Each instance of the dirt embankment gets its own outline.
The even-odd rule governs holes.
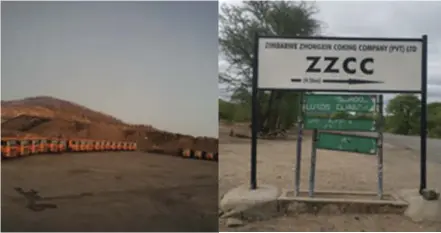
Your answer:
[[[12,137],[17,136],[21,137],[26,136],[56,137],[69,138],[97,139],[121,141],[125,140],[138,142],[138,148],[142,150],[148,150],[154,148],[161,148],[168,151],[175,151],[180,148],[188,148],[196,150],[203,150],[211,152],[217,152],[217,138],[197,137],[161,131],[149,125],[133,125],[127,124],[120,120],[106,114],[95,111],[71,102],[50,97],[42,96],[10,101],[1,101],[2,131],[2,136]]]

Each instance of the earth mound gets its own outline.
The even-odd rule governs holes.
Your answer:
[[[125,140],[137,142],[139,150],[149,150],[153,148],[160,148],[174,153],[180,148],[186,148],[214,152],[218,152],[218,139],[205,137],[197,137],[159,130],[150,125],[139,125],[127,124],[121,120],[107,114],[96,111],[72,102],[47,96],[41,96],[37,97],[32,97],[19,100],[1,101],[2,136],[15,137],[34,136],[72,138],[97,139],[121,141]]]

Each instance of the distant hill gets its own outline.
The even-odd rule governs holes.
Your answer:
[[[31,97],[19,100],[1,101],[2,112],[1,114],[3,119],[13,118],[22,115],[56,118],[60,119],[80,121],[81,122],[99,122],[111,124],[124,125],[124,122],[112,116],[99,112],[69,101],[63,100],[48,96],[40,96],[36,97]]]
[[[110,140],[126,140],[135,141],[142,147],[158,146],[163,145],[169,147],[183,147],[208,150],[208,151],[217,150],[217,139],[200,137],[196,138],[189,135],[185,135],[167,132],[159,130],[149,125],[140,125],[128,124],[110,115],[90,109],[79,104],[64,100],[48,96],[38,96],[17,100],[5,101],[1,101],[2,136],[37,136],[52,137],[75,138],[84,138]]]

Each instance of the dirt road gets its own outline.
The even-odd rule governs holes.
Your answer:
[[[395,215],[343,215],[329,216],[299,215],[275,219],[268,221],[253,223],[233,230],[242,231],[323,231],[407,231],[411,230],[420,231],[441,230],[441,225],[415,224],[403,216]],[[377,162],[376,157],[357,154],[331,151],[319,150],[317,154],[316,181],[316,190],[377,191]],[[258,140],[258,155],[257,170],[258,184],[272,184],[281,188],[294,189],[294,168],[296,148],[296,141]],[[220,130],[220,145],[219,178],[220,196],[233,187],[243,184],[249,184],[249,177],[250,141],[243,139],[230,139],[227,134],[228,130]],[[419,188],[419,169],[418,156],[414,155],[415,151],[402,148],[387,146],[384,150],[384,188],[386,192],[390,192],[402,189]],[[303,143],[301,182],[302,189],[307,189],[310,160],[311,144],[311,138],[306,138]],[[430,188],[441,188],[441,164],[428,162],[428,183]],[[232,229],[226,228],[221,220],[220,231],[231,231]]]
[[[176,157],[135,152],[115,152],[113,153],[63,154],[59,155],[38,155],[27,158],[2,162],[2,231],[195,231],[217,231],[218,220],[217,213],[218,190],[217,181],[218,175],[217,162],[188,160]],[[31,193],[31,188],[38,193]]]

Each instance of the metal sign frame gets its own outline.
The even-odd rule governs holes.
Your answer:
[[[421,131],[420,136],[420,183],[419,187],[420,193],[427,187],[427,172],[426,168],[427,140],[427,57],[427,44],[428,36],[423,34],[421,38],[380,38],[376,37],[372,38],[356,37],[298,37],[276,36],[262,36],[255,33],[254,44],[253,71],[252,88],[252,123],[251,158],[251,168],[250,177],[251,189],[257,189],[257,140],[259,115],[258,94],[258,90],[283,90],[309,92],[320,92],[373,93],[408,93],[421,94],[421,116],[420,127]],[[258,88],[259,49],[259,42],[261,38],[295,39],[314,40],[335,40],[358,41],[374,41],[383,42],[387,41],[402,42],[418,42],[422,43],[421,72],[421,87],[419,91],[408,91],[404,90],[400,91],[395,90],[391,91],[385,90],[365,90],[359,89],[355,90],[339,89],[319,89],[321,90],[298,88],[274,89]]]
[[[340,135],[352,137],[365,138],[375,138],[377,150],[375,154],[377,159],[377,173],[378,183],[377,195],[381,200],[383,197],[383,155],[382,151],[383,140],[382,133],[384,129],[383,124],[383,95],[371,96],[374,97],[374,109],[369,113],[374,114],[380,114],[379,119],[376,119],[374,132],[377,132],[378,137],[354,135],[347,132],[354,131],[349,129],[339,130],[345,133],[338,133],[330,131],[326,129],[313,128],[313,135],[311,155],[309,178],[309,185],[308,196],[313,198],[315,187],[315,178],[317,158],[317,150],[334,150],[329,148],[318,148],[319,136],[322,133],[334,135]],[[300,116],[302,124],[298,127],[304,128],[304,116],[310,113],[318,113],[314,110],[309,112],[306,108],[307,101],[304,101],[300,104],[304,105],[302,114]],[[300,174],[296,172],[295,175],[295,196],[299,195],[300,191]],[[301,169],[301,148],[297,151],[296,158],[296,169]],[[353,96],[349,94],[335,94],[334,96]],[[359,129],[358,131],[368,132],[366,130]],[[364,95],[356,95],[360,97]],[[337,112],[330,112],[331,114]],[[301,138],[301,135],[297,136]]]

